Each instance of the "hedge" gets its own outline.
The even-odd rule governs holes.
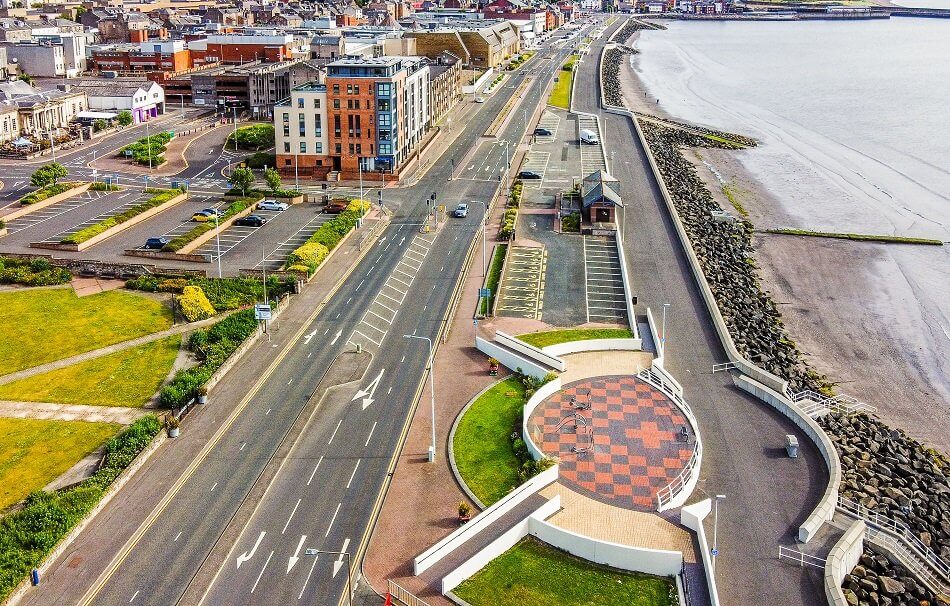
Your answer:
[[[257,151],[274,146],[275,142],[275,128],[273,124],[261,123],[238,128],[236,133],[238,149]],[[228,137],[225,146],[225,150],[229,147],[233,149],[234,145],[235,133],[231,133]]]
[[[118,191],[121,189],[118,185],[104,182],[102,181],[96,181],[90,186],[90,190],[95,191]]]
[[[223,311],[237,309],[264,300],[264,286],[261,280],[247,277],[219,278],[192,277],[188,278],[165,278],[153,275],[144,275],[126,282],[125,288],[149,292],[164,292],[181,294],[186,286],[192,285],[200,287],[216,310]],[[293,292],[295,285],[293,279],[282,279],[269,274],[267,281],[267,293],[269,298],[279,298],[288,293]]]
[[[49,286],[63,284],[70,282],[72,278],[71,274],[66,268],[52,266],[46,259],[25,260],[10,258],[0,258],[0,284],[17,284],[27,286]]]
[[[147,165],[151,162],[152,166],[161,164],[165,162],[164,154],[166,151],[166,146],[174,136],[165,131],[161,131],[156,134],[141,138],[135,142],[120,149],[120,156],[124,156],[126,151],[131,151],[133,161],[140,164]]]
[[[276,167],[277,160],[275,154],[263,152],[258,152],[244,159],[248,168],[257,169],[262,169],[265,167],[272,168]]]
[[[36,491],[27,498],[22,509],[4,517],[0,523],[0,599],[6,599],[12,591],[49,553],[98,503],[107,489],[161,430],[161,423],[153,414],[141,418],[106,443],[102,465],[92,476],[72,487],[54,492]]]
[[[213,229],[218,225],[233,216],[241,212],[261,200],[261,196],[253,196],[239,199],[233,202],[226,208],[217,221],[209,221],[204,223],[200,223],[186,233],[176,237],[169,241],[161,250],[165,252],[176,252],[192,241],[196,239],[203,234]]]
[[[211,317],[216,313],[214,308],[201,288],[197,286],[185,286],[181,295],[176,298],[183,314],[189,322],[194,322],[206,319]]]
[[[62,193],[79,186],[82,185],[82,182],[60,182],[62,183],[53,184],[45,186],[20,198],[19,203],[22,206],[33,204]]]
[[[258,325],[253,309],[245,309],[223,319],[209,329],[195,331],[189,339],[188,348],[197,355],[200,362],[197,366],[178,371],[175,376],[160,392],[160,403],[163,408],[181,408],[198,393],[198,389],[209,380],[214,373],[243,342],[254,333]]]
[[[65,244],[80,244],[100,234],[113,227],[121,224],[184,193],[184,190],[177,189],[163,190],[147,189],[146,192],[155,194],[149,199],[130,208],[122,213],[118,214],[78,231],[71,235],[65,237],[60,241]]]
[[[285,263],[286,270],[293,266],[296,270],[301,265],[306,267],[310,276],[315,272],[327,255],[323,255],[315,263],[307,260],[316,258],[320,249],[312,246],[314,244],[320,245],[327,250],[327,254],[334,249],[348,232],[353,229],[362,215],[369,207],[369,203],[364,200],[352,199],[344,211],[332,219],[322,224],[318,230],[304,244],[293,251]]]

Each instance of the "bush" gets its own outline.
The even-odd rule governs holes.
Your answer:
[[[275,142],[275,131],[274,124],[255,124],[238,128],[236,132],[237,142],[238,148],[250,151],[257,151],[274,146]],[[225,147],[233,149],[235,145],[235,132],[228,136]]]
[[[314,272],[324,260],[329,253],[329,249],[324,245],[317,242],[308,242],[301,246],[291,253],[286,262],[288,266],[303,266],[310,273]]]
[[[90,190],[97,191],[118,191],[122,188],[115,184],[111,184],[104,182],[100,181],[96,181],[90,186]]]
[[[64,182],[45,186],[20,198],[19,202],[21,206],[33,204],[62,193],[79,186],[81,182]]]
[[[182,278],[164,278],[152,275],[145,275],[126,281],[126,288],[148,292],[159,292],[182,293],[186,286],[196,286],[200,288],[217,311],[226,311],[253,304],[264,299],[263,293],[264,289],[262,281],[257,279],[241,277],[233,278],[215,278],[193,277],[188,279]],[[271,274],[267,281],[267,292],[269,297],[278,298],[294,290],[294,279],[283,280]]]
[[[124,110],[118,114],[116,121],[122,126],[128,126],[132,124],[134,120],[132,113],[128,110]]]
[[[303,264],[308,268],[310,276],[314,273],[319,265],[319,263],[313,266],[301,260],[304,255],[311,255],[313,251],[301,253],[302,249],[314,243],[325,247],[328,252],[334,249],[348,232],[354,228],[358,220],[369,207],[369,203],[364,200],[352,199],[345,210],[334,218],[326,222],[310,237],[306,243],[291,253],[284,267]],[[321,257],[320,262],[324,261]]]
[[[164,154],[167,148],[166,147],[174,136],[165,131],[161,131],[139,139],[135,142],[120,149],[119,155],[124,157],[128,151],[132,152],[132,157],[133,161],[139,164],[157,166],[165,162]]]
[[[575,212],[563,217],[562,218],[562,232],[580,232],[581,217],[579,212]]]
[[[0,284],[17,284],[27,286],[49,286],[63,284],[70,282],[72,278],[71,274],[66,268],[52,266],[46,259],[37,259],[32,261],[9,258],[0,258]]]
[[[62,165],[55,162],[51,162],[39,168],[31,175],[30,184],[36,187],[43,187],[54,184],[60,179],[66,177],[68,173],[67,169]]]
[[[276,166],[276,155],[274,154],[262,152],[257,152],[245,159],[245,163],[249,168],[256,169],[262,169],[265,167],[272,168]]]
[[[155,193],[149,199],[130,208],[122,213],[118,214],[78,231],[73,234],[62,239],[61,243],[74,244],[79,244],[88,240],[149,210],[167,202],[173,198],[182,194],[183,190],[176,189],[168,190],[161,190],[147,189],[145,193]]]
[[[194,322],[212,317],[216,313],[214,308],[206,296],[202,289],[196,286],[186,286],[177,300],[183,314],[190,322]]]

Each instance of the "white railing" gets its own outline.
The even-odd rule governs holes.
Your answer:
[[[737,368],[737,365],[733,362],[714,364],[712,368],[712,372],[714,373],[718,372],[731,370]]]
[[[869,530],[868,535],[871,539],[871,530],[875,531],[874,537],[880,536],[877,531],[882,531],[904,545],[904,548],[909,550],[916,555],[916,559],[920,560],[932,569],[938,578],[942,579],[942,586],[947,587],[950,583],[950,565],[943,561],[935,551],[921,541],[919,537],[912,532],[910,528],[903,523],[872,510],[859,503],[839,495],[838,499],[837,508],[846,513],[864,520]]]
[[[388,591],[392,598],[407,606],[429,606],[428,603],[419,598],[390,579],[388,581]]]
[[[814,556],[780,545],[779,548],[779,559],[787,559],[798,563],[800,567],[809,566],[822,569],[825,567],[826,561],[825,559]]]
[[[845,395],[829,396],[810,390],[806,390],[791,395],[790,399],[806,414],[812,418],[816,418],[827,412],[836,412],[848,415],[865,413],[870,414],[876,412],[877,408],[859,401],[853,397]]]

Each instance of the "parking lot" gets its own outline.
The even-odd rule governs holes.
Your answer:
[[[43,239],[39,242],[53,244],[61,242],[65,238],[76,233],[81,230],[96,224],[126,211],[149,198],[149,195],[139,190],[130,189],[117,192],[85,192],[89,194],[102,194],[96,199],[101,199],[110,206],[109,210],[100,213],[68,228]]]
[[[318,230],[321,225],[333,216],[325,213],[320,213],[313,217],[290,237],[285,240],[275,248],[262,260],[255,265],[253,269],[259,269],[263,268],[269,271],[281,269],[289,255],[297,248],[303,244]]]
[[[537,126],[538,129],[546,129],[552,133],[549,135],[535,135],[535,142],[541,144],[554,142],[556,140],[561,121],[561,117],[556,113],[549,110],[544,110]]]
[[[588,175],[598,170],[606,170],[602,148],[603,136],[599,122],[595,116],[585,115],[578,115],[578,128],[577,135],[579,138],[581,130],[590,130],[596,133],[601,144],[596,145],[580,144],[581,154],[581,171],[584,176]]]
[[[542,178],[536,179],[522,179],[525,188],[540,189],[542,186],[551,152],[536,150],[530,150],[526,155],[521,168],[521,172],[528,171],[538,174]]]
[[[541,319],[543,306],[544,280],[546,260],[546,251],[542,247],[510,246],[495,310],[496,315],[500,316]]]
[[[209,240],[199,248],[193,251],[193,254],[202,255],[214,261],[220,256],[226,255],[233,249],[239,245],[256,232],[264,227],[273,220],[277,219],[283,211],[275,211],[255,210],[251,213],[265,219],[266,223],[259,227],[240,225],[236,222],[224,229],[215,237]],[[265,250],[261,248],[262,255]]]
[[[593,322],[622,323],[627,320],[626,301],[619,258],[614,236],[584,236],[584,253],[586,298],[588,321]]]
[[[9,235],[57,218],[73,210],[81,207],[100,198],[104,192],[88,191],[80,195],[37,210],[7,223]]]

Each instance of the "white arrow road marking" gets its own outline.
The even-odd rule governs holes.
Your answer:
[[[406,238],[407,237],[403,236],[400,241],[399,244],[400,246],[405,242]]]
[[[346,538],[340,551],[342,552],[334,562],[333,567],[333,572],[332,576],[335,578],[343,564],[344,553],[346,552],[350,541],[350,539]]]
[[[362,409],[364,410],[370,406],[374,401],[373,396],[386,369],[381,369],[376,378],[368,385],[366,389],[360,389],[354,396],[351,401],[354,401],[361,398],[363,399],[362,404]]]
[[[286,574],[290,574],[289,573],[299,560],[299,554],[308,535],[302,535],[293,556],[289,558]]]
[[[335,344],[342,334],[342,329],[338,331],[333,339],[330,344],[331,346]]]
[[[317,331],[316,328],[314,331],[308,334],[304,335],[304,345],[309,344],[310,340],[314,337]]]
[[[262,530],[258,538],[250,552],[246,552],[238,556],[236,563],[236,567],[239,568],[245,562],[249,560],[253,557],[255,553],[266,533],[267,532]]]

